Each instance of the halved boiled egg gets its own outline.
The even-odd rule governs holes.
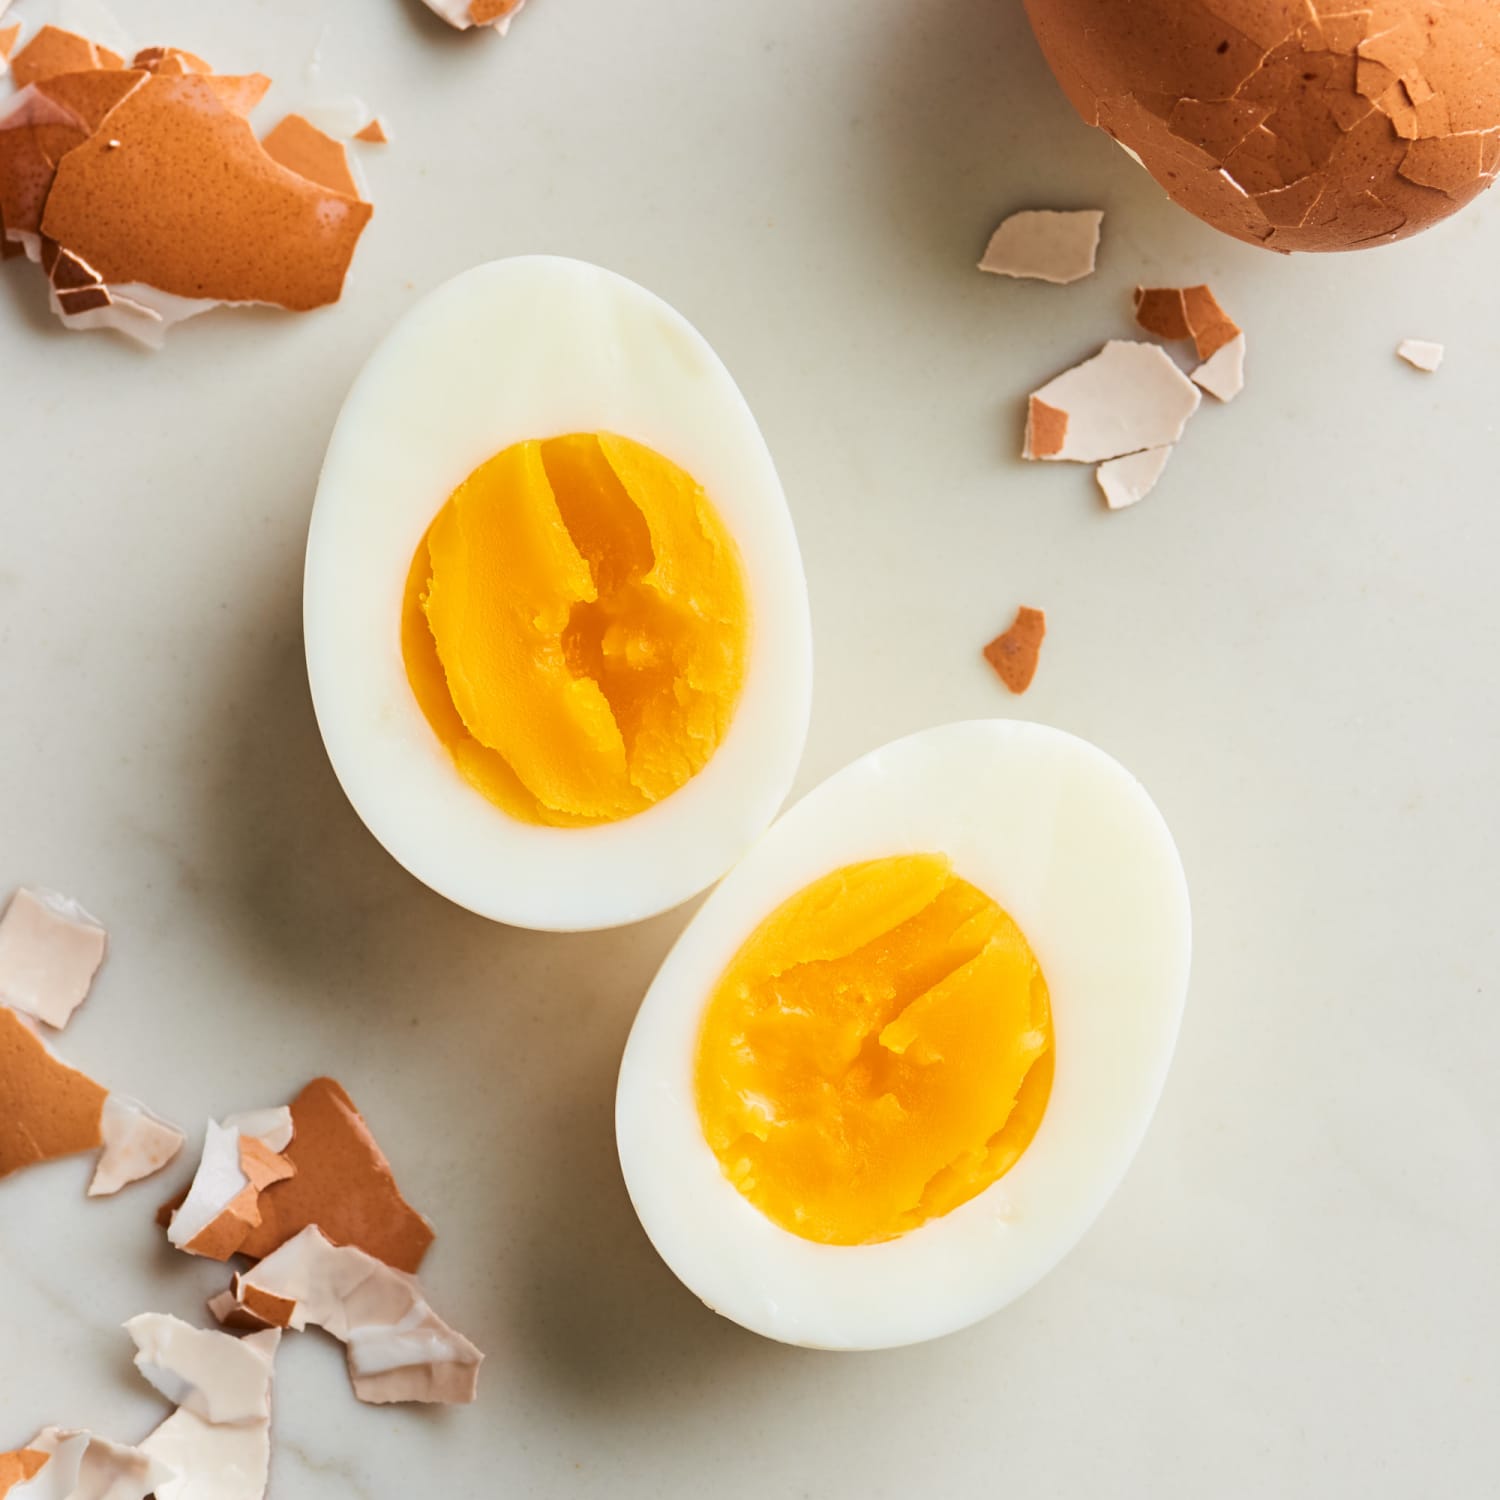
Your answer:
[[[658,298],[612,272],[564,258],[524,257],[474,268],[431,293],[389,333],[357,379],[336,425],[319,484],[306,559],[304,618],[309,676],[320,729],[341,785],[372,832],[419,880],[477,913],[524,927],[579,931],[642,919],[686,900],[723,875],[771,820],[790,787],[805,739],[810,704],[811,638],[805,579],[788,509],[769,453],[744,398],[701,334]]]
[[[926,731],[872,752],[835,775],[780,818],[699,909],[662,967],[641,1008],[624,1054],[617,1096],[617,1141],[626,1184],[644,1227],[668,1266],[711,1308],[752,1330],[787,1342],[841,1350],[919,1342],[970,1325],[1016,1298],[1061,1259],[1103,1207],[1137,1149],[1162,1086],[1186,993],[1190,943],[1189,897],[1178,854],[1160,814],[1133,776],[1099,749],[1058,730],[1016,721],[971,721]]]

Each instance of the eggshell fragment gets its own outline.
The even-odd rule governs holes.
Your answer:
[[[223,1262],[240,1250],[251,1231],[262,1222],[261,1197],[268,1187],[293,1176],[295,1169],[280,1151],[254,1133],[264,1128],[274,1140],[286,1142],[291,1129],[288,1111],[262,1111],[223,1124],[209,1121],[201,1161],[185,1199],[171,1214],[166,1231],[169,1242],[187,1253]]]
[[[270,1464],[270,1423],[241,1426],[212,1425],[184,1408],[173,1414],[142,1442],[140,1449],[177,1476],[157,1486],[153,1500],[263,1500],[267,1487]]]
[[[991,641],[984,649],[984,656],[1010,691],[1018,695],[1025,692],[1034,678],[1045,633],[1045,615],[1043,611],[1022,605],[1011,626]]]
[[[35,1476],[48,1461],[48,1455],[38,1450],[22,1449],[0,1454],[0,1500],[9,1494],[13,1487]]]
[[[1110,510],[1126,508],[1144,498],[1154,487],[1164,470],[1173,449],[1165,446],[1146,450],[1102,463],[1096,471],[1096,477]]]
[[[1246,347],[1245,336],[1241,333],[1225,344],[1210,357],[1190,372],[1190,379],[1221,402],[1228,403],[1243,390]]]
[[[435,1234],[430,1223],[401,1196],[388,1162],[348,1094],[334,1079],[323,1077],[309,1083],[290,1106],[294,1132],[285,1154],[297,1175],[271,1185],[259,1198],[260,1222],[238,1247],[241,1253],[258,1259],[267,1256],[308,1226],[317,1224],[335,1244],[356,1246],[395,1268],[415,1273]]]
[[[1415,368],[1426,373],[1435,373],[1440,366],[1446,350],[1441,343],[1412,339],[1404,339],[1397,347],[1396,354],[1403,360]]]
[[[1358,6],[1324,0],[1025,0],[1035,33],[1064,90],[1081,115],[1125,145],[1176,202],[1234,237],[1278,250],[1333,251],[1386,242],[1412,233],[1460,208],[1492,181],[1500,158],[1500,14],[1491,0],[1366,0]]]
[[[0,1006],[0,1178],[28,1166],[97,1148],[102,1142],[100,1120],[108,1091],[55,1057],[34,1030],[15,1012]]]
[[[978,268],[982,271],[1018,278],[1036,279],[1058,284],[1072,283],[1094,273],[1103,215],[1100,210],[1060,211],[1021,211],[1006,218],[992,234]]]
[[[1153,288],[1137,287],[1134,294],[1136,321],[1143,328],[1166,340],[1193,339],[1199,361],[1205,361],[1240,334],[1241,330],[1224,311],[1206,284],[1183,288]]]
[[[277,1106],[237,1113],[226,1117],[223,1123],[225,1127],[235,1129],[243,1139],[251,1137],[274,1153],[284,1153],[293,1136],[294,1125],[290,1107]]]
[[[50,79],[23,90],[0,110],[0,214],[8,241],[19,244],[32,260],[42,259],[41,229],[45,208],[61,159],[93,135],[110,111],[148,77],[144,72],[127,70],[118,72],[82,72]]]
[[[125,1324],[137,1346],[136,1364],[144,1376],[179,1408],[141,1444],[141,1450],[176,1473],[156,1490],[156,1500],[263,1500],[269,1472],[272,1365],[280,1339],[279,1330],[267,1330],[240,1340],[214,1330],[201,1330],[167,1315],[145,1314]]]
[[[199,1329],[172,1315],[145,1313],[128,1320],[124,1326],[136,1345],[135,1365],[145,1379],[173,1404],[214,1425],[242,1425],[268,1422],[271,1415],[270,1397],[274,1355],[281,1336],[276,1330],[240,1340],[213,1329]]]
[[[8,27],[0,27],[0,73],[5,72],[21,30],[20,23],[14,23]]]
[[[77,34],[52,25],[45,25],[11,58],[11,73],[18,89],[59,75],[92,70],[120,70],[124,60],[114,53]]]
[[[354,133],[354,138],[360,141],[371,144],[389,144],[389,137],[382,121],[378,118],[372,118],[367,124]]]
[[[129,1184],[154,1175],[176,1159],[186,1141],[183,1132],[136,1101],[121,1095],[111,1094],[106,1099],[100,1116],[100,1132],[103,1149],[88,1189],[89,1197],[113,1195]]]
[[[104,927],[77,903],[57,892],[18,888],[0,919],[0,1001],[30,1014],[55,1029],[62,1029],[86,997],[105,955],[107,938]]]
[[[357,200],[359,193],[351,173],[345,147],[299,114],[289,114],[262,139],[261,145],[272,158],[299,175],[336,193]]]
[[[210,1308],[221,1322],[255,1323],[263,1320],[296,1330],[316,1324],[346,1344],[347,1364],[357,1398],[371,1404],[410,1402],[461,1404],[474,1401],[482,1353],[433,1312],[417,1279],[349,1245],[335,1245],[317,1228],[310,1225],[249,1271],[236,1275],[229,1290],[210,1301]]]
[[[106,285],[141,283],[178,297],[226,302],[261,302],[302,311],[337,300],[356,241],[370,215],[369,205],[329,191],[278,164],[261,148],[243,118],[225,105],[209,79],[190,75],[149,75],[107,116],[106,127],[62,157],[45,209],[42,231],[93,267]]]
[[[479,26],[490,26],[503,35],[508,31],[511,20],[523,7],[525,0],[425,0],[429,8],[458,30]]]
[[[1031,396],[1023,457],[1093,463],[1149,448],[1175,444],[1201,400],[1198,390],[1158,346],[1132,341],[1109,341],[1096,356],[1054,378]]]
[[[215,71],[205,60],[186,50],[168,46],[153,46],[137,51],[131,62],[131,67],[157,73],[179,76],[190,73],[209,75]]]
[[[153,1494],[162,1500],[167,1492],[159,1487],[173,1480],[175,1470],[139,1448],[111,1443],[86,1431],[45,1428],[28,1444],[28,1451],[42,1454],[46,1460],[29,1481],[23,1481],[11,1489],[8,1500],[144,1500]]]

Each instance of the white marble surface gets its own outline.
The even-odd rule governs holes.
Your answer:
[[[119,1],[133,31],[295,82],[320,35],[327,87],[360,92],[389,119],[397,143],[364,156],[378,210],[342,306],[311,318],[222,314],[179,332],[162,357],[54,330],[33,280],[0,273],[0,886],[28,879],[74,892],[111,924],[114,955],[63,1044],[70,1058],[200,1130],[205,1115],[281,1100],[320,1069],[351,1087],[441,1238],[427,1265],[434,1303],[491,1353],[478,1409],[440,1413],[360,1409],[326,1340],[296,1339],[282,1361],[273,1497],[770,1496],[1479,1497],[1495,1482],[1480,1425],[1496,1408],[1497,739],[1500,735],[1495,396],[1500,370],[1500,198],[1412,244],[1349,259],[1280,261],[1220,239],[1176,212],[1122,154],[1072,120],[1008,0],[771,0],[753,5],[534,0],[506,39],[450,35],[409,0]],[[654,1258],[624,1198],[610,1137],[613,1075],[632,1009],[684,916],[609,935],[544,937],[486,926],[417,887],[374,846],[339,794],[314,731],[299,652],[300,548],[321,449],[360,358],[421,289],[482,258],[538,248],[602,260],[654,287],[700,324],[745,387],[783,471],[811,577],[819,682],[802,786],[891,735],[963,715],[1024,712],[1095,738],[1145,779],[1177,832],[1196,897],[1197,965],[1180,1052],[1147,1147],[1091,1237],[1047,1282],[992,1322],[933,1345],[873,1356],[825,1356],[766,1344],[703,1311]],[[134,1437],[162,1410],[131,1369],[120,1321],[146,1308],[194,1315],[219,1274],[168,1252],[151,1222],[157,1185],[89,1204],[80,1160],[0,1185],[0,1448],[53,1419]],[[1128,515],[1103,514],[1087,470],[1017,461],[1023,392],[1128,325],[1130,285],[1209,277],[1250,332],[1250,387],[1236,406],[1202,413],[1156,494]],[[1022,205],[1105,207],[1100,275],[1068,290],[1003,284],[970,269],[999,215]],[[1025,705],[1007,699],[976,653],[1020,601],[1049,610],[1047,654]],[[1406,335],[1448,342],[1442,373],[1418,376],[1392,355]]]

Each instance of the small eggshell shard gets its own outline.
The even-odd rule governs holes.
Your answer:
[[[1163,446],[1104,462],[1096,471],[1097,480],[1109,509],[1114,510],[1126,508],[1146,497],[1161,477],[1172,451],[1171,447]]]
[[[1231,402],[1244,389],[1244,372],[1246,352],[1246,341],[1243,333],[1239,333],[1190,372],[1190,379],[1222,403]]]
[[[27,1451],[44,1455],[45,1461],[29,1478],[12,1487],[6,1500],[145,1500],[149,1496],[164,1496],[162,1486],[174,1480],[176,1470],[140,1448],[116,1444],[84,1431],[48,1427],[29,1442]]]
[[[1012,694],[1022,694],[1028,689],[1035,675],[1046,630],[1045,612],[1028,606],[1022,606],[1010,626],[986,645],[982,654]]]
[[[274,1359],[281,1336],[279,1330],[266,1330],[238,1339],[215,1330],[201,1330],[167,1315],[145,1314],[125,1324],[137,1346],[136,1364],[146,1379],[179,1408],[140,1444],[140,1450],[174,1474],[157,1488],[154,1500],[263,1500],[269,1474],[271,1399]]]
[[[107,949],[105,928],[76,902],[56,892],[18,888],[0,919],[0,1001],[29,1014],[55,1029],[62,1029],[87,996]]]
[[[100,1120],[108,1092],[91,1079],[58,1060],[33,1029],[15,1012],[0,1006],[0,1179],[25,1167],[94,1149],[102,1144]]]
[[[1134,341],[1109,341],[1096,356],[1054,378],[1030,396],[1024,458],[1096,463],[1152,447],[1169,446],[1178,440],[1201,399],[1197,388],[1158,346]]]
[[[368,144],[387,145],[390,138],[385,127],[380,119],[376,118],[372,120],[354,134],[354,139]]]
[[[295,1330],[318,1325],[346,1345],[346,1358],[356,1397],[370,1404],[409,1402],[461,1404],[474,1401],[482,1353],[433,1312],[417,1279],[349,1245],[335,1245],[315,1226],[309,1226],[250,1270],[236,1275],[229,1291],[209,1303],[219,1321],[253,1325],[263,1321]]]
[[[1206,361],[1241,334],[1241,330],[1224,311],[1208,286],[1202,284],[1184,288],[1136,288],[1134,293],[1136,321],[1143,329],[1169,341],[1192,339],[1199,361]]]
[[[262,1222],[261,1197],[267,1188],[294,1175],[295,1169],[287,1158],[254,1132],[264,1128],[274,1141],[287,1138],[289,1131],[278,1111],[260,1111],[238,1118],[238,1123],[208,1121],[202,1158],[186,1197],[169,1217],[166,1234],[170,1243],[187,1253],[222,1262],[241,1250],[250,1233]]]
[[[61,75],[92,70],[120,70],[124,59],[82,36],[53,25],[45,25],[18,51],[11,56],[11,73],[15,85],[20,88]]]
[[[477,27],[489,27],[504,35],[508,30],[511,21],[524,5],[526,0],[424,0],[429,8],[455,28],[462,30]]]
[[[6,73],[10,57],[13,52],[21,30],[20,23],[14,23],[8,26],[0,27],[0,74]]]
[[[19,1012],[0,1004],[0,1179],[25,1167],[103,1147],[88,1195],[105,1196],[166,1166],[183,1144],[181,1132],[130,1098],[111,1094],[89,1077],[61,1062]]]
[[[357,1246],[375,1258],[403,1271],[416,1272],[435,1235],[430,1222],[402,1197],[388,1161],[350,1096],[334,1079],[324,1077],[311,1081],[289,1107],[294,1133],[283,1154],[293,1174],[271,1184],[259,1194],[257,1220],[236,1248],[240,1253],[260,1260],[314,1223],[336,1244]]]
[[[1418,370],[1427,373],[1436,373],[1443,360],[1446,348],[1441,343],[1415,339],[1404,339],[1397,347],[1396,352],[1399,358]]]
[[[357,200],[359,193],[353,178],[344,145],[298,114],[288,114],[261,140],[262,147],[272,158],[298,175],[346,197]]]
[[[622,1060],[616,1104],[616,1137],[626,1187],[646,1233],[665,1262],[707,1307],[758,1333],[790,1343],[829,1349],[874,1349],[924,1341],[970,1325],[1019,1297],[1066,1255],[1111,1197],[1144,1135],[1166,1075],[1186,995],[1190,945],[1189,900],[1180,860],[1162,817],[1131,773],[1093,746],[1048,726],[993,720],[946,725],[882,747],[835,774],[783,815],[705,900],[662,965],[638,1013]],[[747,1200],[707,1139],[696,1084],[705,1011],[722,978],[752,934],[792,897],[833,872],[915,850],[943,856],[950,870],[1004,910],[1030,946],[1050,992],[1056,1070],[1036,1133],[1007,1171],[980,1192],[903,1233],[865,1243],[821,1244],[783,1227]]]
[[[173,1414],[143,1441],[140,1448],[176,1476],[157,1485],[153,1500],[264,1500],[270,1469],[270,1423],[237,1426],[213,1425],[184,1408]]]
[[[992,234],[978,268],[986,272],[1022,279],[1035,279],[1057,284],[1070,284],[1094,274],[1103,214],[1096,210],[1070,211],[1031,210],[1014,213],[1003,221]]]
[[[136,1100],[111,1093],[106,1099],[100,1117],[100,1133],[103,1148],[88,1189],[89,1197],[113,1195],[128,1185],[154,1175],[175,1160],[185,1143],[185,1135],[177,1127],[157,1116]]]
[[[131,60],[130,67],[150,72],[181,76],[189,73],[212,74],[214,70],[206,61],[194,54],[183,49],[167,46],[153,46],[138,50]]]
[[[236,1130],[242,1138],[253,1138],[274,1153],[284,1153],[294,1135],[294,1123],[291,1109],[285,1105],[237,1113],[226,1117],[222,1123],[225,1128]]]
[[[310,683],[321,734],[342,787],[371,832],[415,877],[453,901],[493,920],[540,930],[591,931],[641,920],[684,902],[720,877],[766,827],[789,789],[806,739],[813,653],[805,579],[789,509],[769,451],[746,400],[702,334],[655,295],[595,265],[534,255],[477,267],[432,292],[392,330],[355,382],[328,447],[309,533],[304,586],[304,632]],[[488,558],[506,555],[508,496],[538,495],[558,514],[557,547],[535,571],[545,604],[527,618],[559,621],[560,570],[568,570],[570,597],[581,602],[600,585],[561,513],[539,448],[577,441],[604,450],[630,512],[645,521],[642,449],[678,476],[673,496],[702,495],[717,525],[639,531],[651,562],[690,588],[704,576],[695,557],[731,561],[739,609],[712,648],[733,659],[734,690],[697,742],[716,746],[673,783],[616,817],[558,797],[548,805],[591,826],[547,826],[506,810],[458,764],[406,664],[409,618],[433,652],[431,569],[424,599],[412,585],[424,541],[463,542],[456,524],[433,536],[439,513],[483,467],[500,466],[490,510],[503,546],[473,549]],[[600,745],[618,753],[597,784],[639,792],[634,753],[645,744],[660,771],[689,760],[661,708],[679,686],[687,699],[697,691],[681,672],[657,674],[667,688],[625,732],[601,683],[607,672],[528,645],[526,659],[557,663],[545,682],[524,682],[536,714],[517,714],[506,673],[481,666],[463,679],[469,704],[485,699],[492,724],[566,720],[585,699],[604,735],[537,736],[525,775],[478,732],[470,740],[477,757],[536,803],[581,763],[603,766]],[[461,639],[490,589],[466,589],[444,630]],[[436,654],[433,678],[458,730],[470,729]],[[635,659],[618,658],[629,674],[657,648],[620,631]],[[689,610],[677,613],[716,626],[723,621]]]
[[[0,1454],[0,1500],[11,1493],[14,1487],[34,1477],[48,1461],[48,1454],[35,1449],[20,1449]]]
[[[145,1313],[128,1320],[124,1326],[136,1345],[135,1365],[145,1379],[171,1403],[214,1425],[251,1425],[270,1421],[273,1360],[281,1334],[275,1330],[240,1339],[212,1329],[200,1329],[172,1315]]]
[[[1292,3],[1231,0],[1025,0],[1032,26],[1057,79],[1082,118],[1124,144],[1175,201],[1217,228],[1247,242],[1282,251],[1339,251],[1388,242],[1417,231],[1459,209],[1491,182],[1500,163],[1500,29],[1492,0],[1447,0],[1433,6],[1407,0],[1349,6],[1326,0]]]

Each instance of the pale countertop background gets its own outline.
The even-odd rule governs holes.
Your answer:
[[[162,355],[54,327],[33,275],[0,273],[0,889],[25,880],[73,892],[109,923],[114,951],[93,997],[58,1046],[69,1060],[184,1123],[285,1099],[320,1070],[349,1086],[439,1238],[424,1274],[436,1307],[489,1351],[475,1410],[360,1408],[330,1340],[298,1337],[281,1356],[271,1498],[772,1496],[1477,1497],[1494,1494],[1487,1421],[1497,1408],[1496,972],[1500,970],[1500,609],[1496,605],[1500,196],[1412,243],[1352,257],[1284,260],[1224,240],[1172,207],[1122,153],[1071,116],[1011,0],[533,1],[507,37],[453,35],[410,0],[116,0],[130,32],[278,78],[277,103],[304,102],[306,60],[322,37],[321,93],[357,91],[389,121],[395,144],[361,153],[377,209],[341,305],[310,317],[222,313],[176,331]],[[1181,1044],[1157,1119],[1125,1184],[1081,1247],[1022,1302],[966,1333],[908,1351],[841,1357],[774,1346],[710,1315],[654,1257],[623,1192],[611,1138],[614,1073],[633,1010],[686,913],[607,935],[546,937],[489,926],[418,887],[365,834],[326,765],[307,698],[299,630],[301,549],[321,452],[359,362],[420,292],[479,260],[522,251],[568,252],[640,279],[695,320],[738,378],[777,458],[806,556],[818,680],[801,790],[889,737],[961,716],[1025,714],[1092,737],[1140,775],[1175,829],[1195,897],[1196,963]],[[0,1449],[54,1421],[137,1440],[165,1410],[131,1368],[121,1320],[147,1308],[195,1316],[224,1273],[166,1250],[151,1212],[188,1172],[187,1157],[161,1181],[88,1204],[83,1159],[0,1184]],[[1156,494],[1126,515],[1103,512],[1088,468],[1017,461],[1024,392],[1129,327],[1131,285],[1209,279],[1250,336],[1250,386],[1237,404],[1200,413]],[[999,281],[972,270],[990,227],[1016,207],[1097,205],[1108,211],[1098,277],[1068,290]],[[1050,631],[1035,687],[1011,700],[977,656],[1021,602],[1046,607]],[[1404,335],[1446,340],[1448,364],[1424,378],[1392,358]]]

